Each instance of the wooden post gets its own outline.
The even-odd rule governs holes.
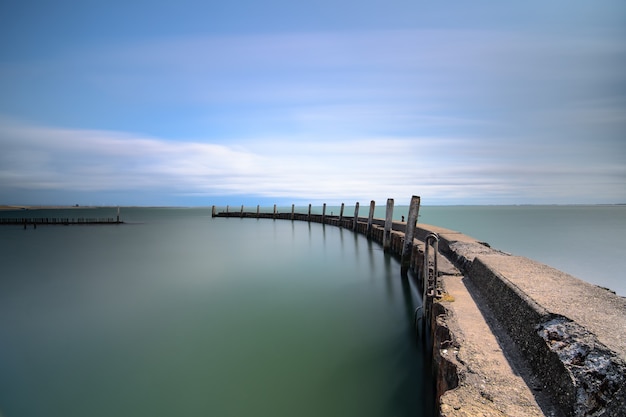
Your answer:
[[[371,238],[373,219],[375,207],[375,201],[371,199],[370,205],[370,209],[368,217],[367,228],[367,236]]]
[[[345,204],[343,202],[341,205],[340,211],[339,222],[339,226],[342,227],[343,227],[343,218],[344,208]]]
[[[308,207],[308,220],[310,223],[311,219],[311,206],[313,205],[309,204]]]
[[[216,217],[216,207],[214,204],[212,207],[212,216],[213,218]]]
[[[413,241],[415,233],[417,219],[418,219],[420,204],[420,196],[412,196],[409,208],[408,217],[405,230],[405,237],[401,259],[401,276],[406,277],[410,266],[410,262],[413,249]]]
[[[292,222],[294,220],[295,204],[292,204],[291,213],[291,218]]]
[[[243,217],[244,207],[244,205],[242,204],[240,212],[240,217]]]
[[[229,205],[227,205],[226,208],[226,213],[229,213]]]
[[[120,208],[118,205],[117,210],[117,223],[120,223]]]
[[[260,216],[260,205],[257,205],[256,216],[258,219]]]
[[[326,208],[326,203],[323,204],[322,217],[322,224],[326,223],[325,222]]]
[[[357,231],[358,216],[359,210],[359,202],[356,202],[355,207],[353,223],[353,228],[352,226],[353,231]]]
[[[277,206],[278,205],[274,204],[273,209],[273,219],[276,219],[277,210]]]
[[[394,200],[389,198],[387,201],[385,222],[383,240],[383,248],[385,252],[389,251],[391,243],[391,234],[393,218],[391,217],[393,216]]]

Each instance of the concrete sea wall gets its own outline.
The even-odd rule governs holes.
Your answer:
[[[354,230],[380,243],[386,251],[401,258],[422,287],[432,280],[427,271],[436,273],[436,288],[424,291],[428,313],[424,337],[432,349],[433,369],[436,375],[437,400],[441,416],[622,416],[626,415],[626,298],[529,259],[504,253],[461,233],[435,226],[418,224],[413,228],[407,225],[416,224],[373,218],[373,201],[369,217],[349,216],[333,216],[305,213],[276,213],[244,212],[243,206],[240,211],[213,212],[214,217],[243,217],[311,221]],[[433,233],[438,239],[438,253],[436,258],[425,242]],[[411,242],[404,241],[407,234],[414,237]]]

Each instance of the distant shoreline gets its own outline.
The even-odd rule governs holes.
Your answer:
[[[0,211],[28,210],[52,209],[92,209],[98,207],[90,206],[46,206],[48,205],[43,206],[39,206],[17,205],[0,205]]]

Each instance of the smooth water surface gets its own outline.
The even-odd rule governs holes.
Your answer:
[[[528,257],[549,265],[591,283],[608,288],[626,297],[626,247],[624,243],[626,236],[626,206],[622,205],[592,206],[453,206],[423,207],[420,211],[420,222],[436,225],[456,230],[488,243],[493,247],[516,255]]]
[[[543,205],[495,206],[436,206],[422,205],[419,212],[419,222],[455,230],[490,244],[494,248],[520,256],[524,256],[549,265],[593,284],[608,288],[626,297],[626,251],[624,241],[626,237],[626,205]],[[408,216],[408,205],[396,205],[392,217],[397,221]],[[376,206],[375,217],[385,218],[386,206],[380,202]],[[360,207],[359,216],[367,218],[369,211],[369,203]],[[340,214],[340,206],[327,206],[326,214]],[[354,206],[345,206],[343,215],[354,216]],[[322,207],[312,207],[312,212],[320,214]],[[299,212],[306,213],[309,207],[298,207]],[[285,213],[291,210],[291,206],[279,208]],[[271,207],[264,210],[271,211]]]
[[[421,416],[431,414],[432,391],[412,329],[413,312],[417,304],[410,289],[401,280],[397,261],[386,256],[378,245],[352,232],[329,226],[299,222],[246,219],[211,219],[207,209],[123,209],[122,218],[129,223],[117,226],[41,226],[36,229],[8,226],[0,228],[0,385],[0,412],[4,417],[59,416]],[[110,209],[101,217],[115,217],[114,209]],[[77,211],[75,217],[99,217]]]

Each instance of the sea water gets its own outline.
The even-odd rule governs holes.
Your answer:
[[[424,416],[432,414],[432,385],[419,345],[414,342],[413,311],[420,304],[417,295],[400,280],[398,261],[383,254],[379,245],[347,230],[303,222],[210,218],[210,209],[158,209],[122,208],[120,217],[128,223],[117,226],[40,226],[36,229],[0,225],[0,416],[158,416],[162,415],[277,416]],[[421,206],[419,222],[446,227],[477,238],[498,249],[541,261],[585,280],[626,295],[625,268],[626,206]],[[1,217],[116,217],[115,208],[0,212]],[[395,220],[407,215],[406,205],[394,208]],[[379,204],[375,216],[384,218],[385,208]],[[339,214],[340,207],[327,206],[327,213]],[[369,206],[360,207],[360,216],[367,217]],[[344,215],[353,216],[354,207],[345,207]]]
[[[534,205],[502,206],[433,206],[425,205],[420,208],[418,222],[452,229],[487,243],[494,248],[515,255],[527,257],[546,264],[593,284],[608,288],[622,296],[626,296],[626,205]],[[399,221],[407,218],[409,208],[405,205],[394,206],[393,219]],[[385,218],[386,205],[378,203],[375,210],[375,217]],[[367,218],[369,211],[369,204],[359,208],[359,216]],[[340,206],[327,206],[326,213],[340,214]],[[354,216],[354,206],[344,206],[344,216]],[[313,207],[312,212],[321,213],[322,207]],[[307,213],[308,207],[299,207],[299,212]],[[290,211],[292,207],[282,207],[282,211]]]
[[[419,302],[414,291],[401,280],[398,261],[384,254],[379,246],[360,235],[331,226],[285,221],[212,218],[208,209],[156,209],[122,208],[123,225],[85,226],[0,226],[0,414],[5,417],[54,416],[383,416],[432,416],[432,382],[413,330],[413,313]],[[38,210],[0,215],[52,217],[116,217],[115,209],[77,209],[60,211]]]
[[[433,207],[425,206],[421,211],[420,222],[436,225],[456,230],[488,243],[495,248],[515,255],[524,256],[546,264],[586,281],[612,290],[622,296],[626,295],[626,205],[601,205],[589,206],[581,205],[561,206],[447,206]]]

